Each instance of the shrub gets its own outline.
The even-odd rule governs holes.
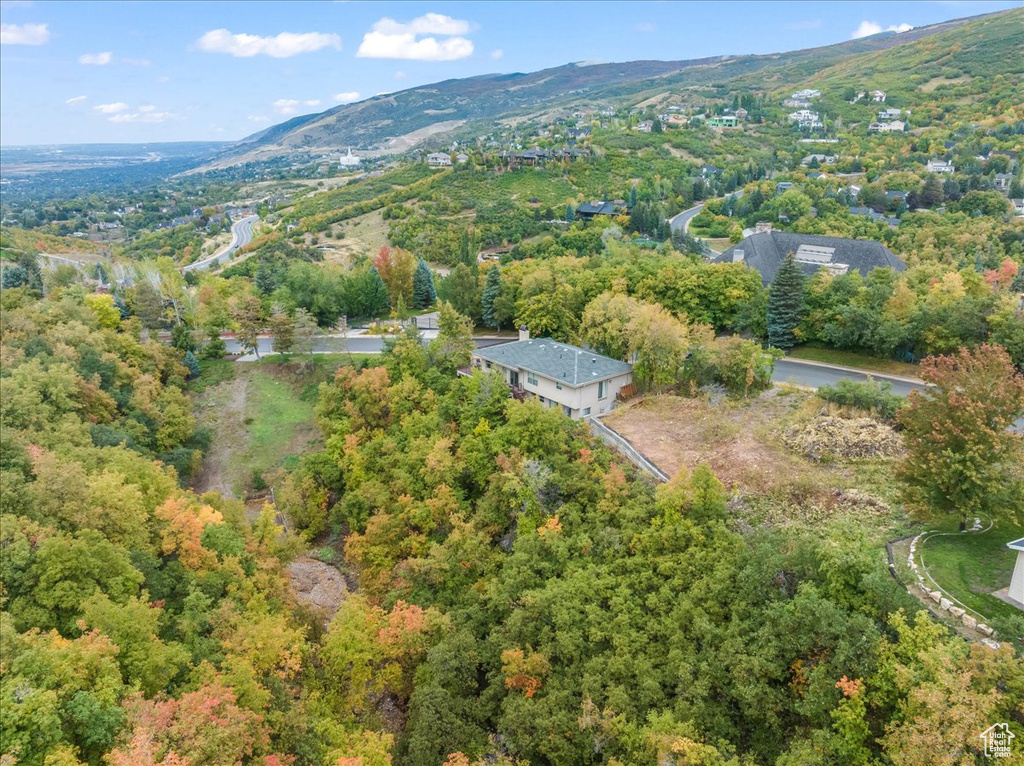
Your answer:
[[[201,350],[198,357],[204,360],[212,360],[222,358],[226,353],[226,345],[221,337],[213,337]]]
[[[871,411],[884,420],[893,420],[903,400],[900,396],[891,393],[891,384],[883,381],[877,381],[869,377],[868,381],[857,381],[844,379],[833,385],[820,387],[817,392],[818,397],[826,401],[845,406],[852,406]]]

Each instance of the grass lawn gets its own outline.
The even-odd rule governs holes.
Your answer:
[[[1008,587],[1017,555],[1006,547],[1007,542],[1024,536],[1024,529],[1003,524],[984,532],[946,535],[931,537],[918,547],[918,560],[923,562],[934,581],[957,599],[996,623],[995,628],[1001,619],[1024,616],[1023,612],[991,595],[991,591]],[[957,520],[951,519],[939,527],[943,531],[956,532]]]
[[[201,375],[189,384],[195,403],[197,422],[213,431],[213,441],[195,485],[196,492],[215,490],[243,498],[254,486],[256,476],[265,476],[280,467],[291,468],[297,464],[299,456],[316,448],[321,436],[314,422],[314,407],[319,383],[331,379],[338,367],[379,359],[379,354],[316,354],[314,366],[300,368],[294,357],[286,365],[277,354],[265,357],[263,363],[242,363],[225,360],[201,362]]]
[[[230,380],[234,377],[237,363],[230,360],[217,359],[219,360],[210,360],[200,361],[200,376],[188,382],[188,391],[197,394],[201,394],[210,386],[214,386],[225,381]]]
[[[256,474],[264,474],[277,467],[290,455],[296,455],[318,439],[318,434],[313,426],[313,408],[316,392],[311,396],[304,386],[300,387],[284,376],[272,373],[267,369],[256,368],[250,371],[246,394],[244,422],[248,439],[246,447],[234,453],[229,463],[229,469],[236,481],[249,479]]]
[[[870,356],[854,352],[838,350],[807,345],[795,348],[790,351],[789,356],[796,359],[839,365],[869,371],[907,377],[918,378],[920,371],[919,366]]]

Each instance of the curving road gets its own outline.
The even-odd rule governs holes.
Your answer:
[[[693,218],[700,213],[705,203],[702,202],[694,206],[679,213],[675,216],[669,219],[670,227],[672,231],[682,230],[686,233]],[[728,198],[739,198],[743,196],[743,190],[739,190],[724,196]]]
[[[777,383],[789,383],[803,387],[816,389],[826,385],[834,385],[841,380],[846,379],[865,381],[869,378],[890,383],[892,387],[892,393],[905,397],[909,395],[912,390],[925,388],[927,384],[917,379],[876,373],[870,373],[856,369],[788,358],[776,359],[772,380]]]
[[[212,266],[219,265],[230,257],[236,250],[249,244],[253,237],[253,226],[259,219],[259,215],[253,215],[241,219],[232,225],[232,240],[227,246],[213,255],[203,260],[188,265],[183,268],[184,272],[208,269]]]

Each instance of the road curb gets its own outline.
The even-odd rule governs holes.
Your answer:
[[[867,375],[873,378],[896,381],[904,383],[925,386],[931,385],[920,379],[884,373],[841,365],[837,365],[795,358],[788,356],[781,358],[792,363],[846,372],[856,373],[862,375]]]

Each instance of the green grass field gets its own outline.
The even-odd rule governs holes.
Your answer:
[[[870,356],[854,352],[831,349],[807,345],[794,348],[789,352],[789,356],[796,359],[839,365],[869,371],[907,377],[918,378],[921,370],[915,365]]]
[[[1024,612],[992,596],[991,592],[1008,587],[1016,559],[1016,553],[1006,547],[1007,542],[1024,536],[1024,529],[1003,524],[984,532],[945,535],[931,537],[918,547],[918,562],[923,562],[934,581],[957,599],[994,622],[997,629],[1001,620],[1024,617]],[[956,532],[957,521],[951,518],[940,526],[943,531]]]

